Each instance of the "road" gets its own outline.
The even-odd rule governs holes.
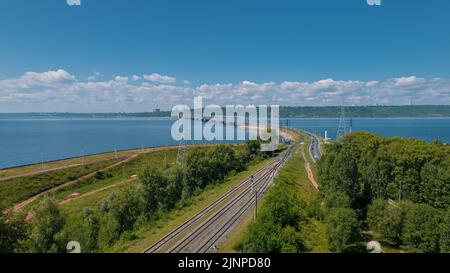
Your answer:
[[[290,147],[285,151],[260,169],[250,177],[247,178],[239,184],[231,189],[214,202],[187,221],[161,239],[146,249],[143,253],[154,253],[158,252],[173,253],[205,253],[217,250],[216,246],[226,238],[226,237],[236,226],[255,206],[256,201],[261,199],[265,192],[272,184],[274,178],[280,169],[292,154],[294,147]]]
[[[311,142],[309,146],[309,148],[310,156],[314,163],[315,163],[321,158],[322,154],[320,145],[320,141],[319,137],[311,133],[308,133],[308,134],[311,138]]]
[[[311,141],[309,147],[309,151],[310,157],[315,164],[322,156],[321,145],[319,136],[307,131],[299,129],[296,129],[292,128],[292,130],[294,130],[300,133],[306,134],[310,137]]]

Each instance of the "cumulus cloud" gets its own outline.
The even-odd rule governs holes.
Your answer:
[[[26,72],[22,77],[20,80],[25,82],[32,83],[51,83],[63,81],[74,81],[76,77],[72,75],[66,71],[61,69],[60,69],[56,71],[50,71],[41,73],[31,72]]]
[[[126,82],[130,79],[128,77],[120,76],[116,76],[115,79],[115,81],[120,82]]]
[[[70,6],[80,6],[81,4],[81,0],[66,0],[66,3]]]
[[[417,76],[411,76],[409,77],[405,77],[395,78],[394,81],[397,86],[405,86],[412,85],[418,83],[426,81],[424,80],[426,79],[415,77]]]
[[[177,78],[169,76],[161,75],[157,73],[153,73],[153,74],[143,76],[145,80],[154,82],[165,83],[175,83]]]
[[[94,71],[93,75],[89,76],[87,79],[90,81],[94,81],[101,77],[102,76],[100,72],[96,71]]]
[[[386,104],[391,105],[403,105],[412,101],[416,104],[450,104],[450,80],[443,78],[426,79],[414,76],[369,81],[325,79],[316,81],[255,82],[250,80],[234,83],[201,84],[197,86],[191,86],[182,81],[178,85],[175,78],[154,73],[145,77],[145,81],[140,81],[141,77],[135,75],[129,76],[118,75],[109,80],[98,80],[98,75],[86,81],[79,81],[74,75],[62,69],[53,71],[41,72],[28,72],[17,78],[0,80],[0,108],[2,112],[18,112],[31,111],[46,112],[51,111],[92,112],[143,111],[153,108],[171,109],[176,104],[192,104],[194,96],[203,96],[205,103],[223,105],[234,104],[276,104],[288,106],[305,106],[338,105],[342,103],[360,105]]]

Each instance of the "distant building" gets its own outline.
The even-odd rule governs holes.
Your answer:
[[[160,113],[161,111],[161,109],[157,108],[156,108],[151,111],[154,113]]]

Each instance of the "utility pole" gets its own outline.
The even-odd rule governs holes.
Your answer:
[[[353,131],[353,120],[351,117],[350,120],[349,133],[352,133]]]
[[[258,205],[257,201],[258,193],[254,184],[254,177],[252,174],[251,179],[251,185],[252,193],[256,194],[255,195],[255,204],[254,219],[256,222],[257,217],[257,213]]]
[[[255,208],[254,219],[256,222],[257,217],[258,203],[258,191],[255,191]]]

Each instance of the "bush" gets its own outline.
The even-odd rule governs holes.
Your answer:
[[[65,252],[65,249],[67,241],[64,237],[62,231],[65,221],[56,204],[50,198],[45,198],[41,204],[34,210],[34,219],[32,223],[32,229],[30,238],[31,242],[32,252],[39,253],[48,253]]]
[[[81,238],[82,252],[96,252],[98,249],[98,244],[100,229],[100,221],[98,213],[91,209],[86,208],[83,213],[82,234]]]
[[[338,252],[342,252],[358,239],[358,235],[359,223],[357,217],[356,212],[349,208],[336,208],[330,210],[326,217],[326,234],[329,245],[332,250]]]
[[[246,253],[297,253],[305,250],[304,245],[299,233],[294,228],[289,226],[283,228],[282,226],[269,221],[258,221],[250,224],[247,229],[243,240],[236,248],[240,251]]]
[[[275,187],[267,196],[265,204],[261,212],[261,217],[264,221],[273,223],[282,227],[290,226],[299,229],[300,225],[307,221],[306,210],[305,211],[306,204],[296,195],[290,194],[283,190],[279,187]]]
[[[22,220],[18,219],[7,213],[4,213],[4,209],[0,207],[0,253],[10,253],[15,251],[16,247],[18,247],[21,240],[25,239],[27,235],[27,231],[25,223]]]

